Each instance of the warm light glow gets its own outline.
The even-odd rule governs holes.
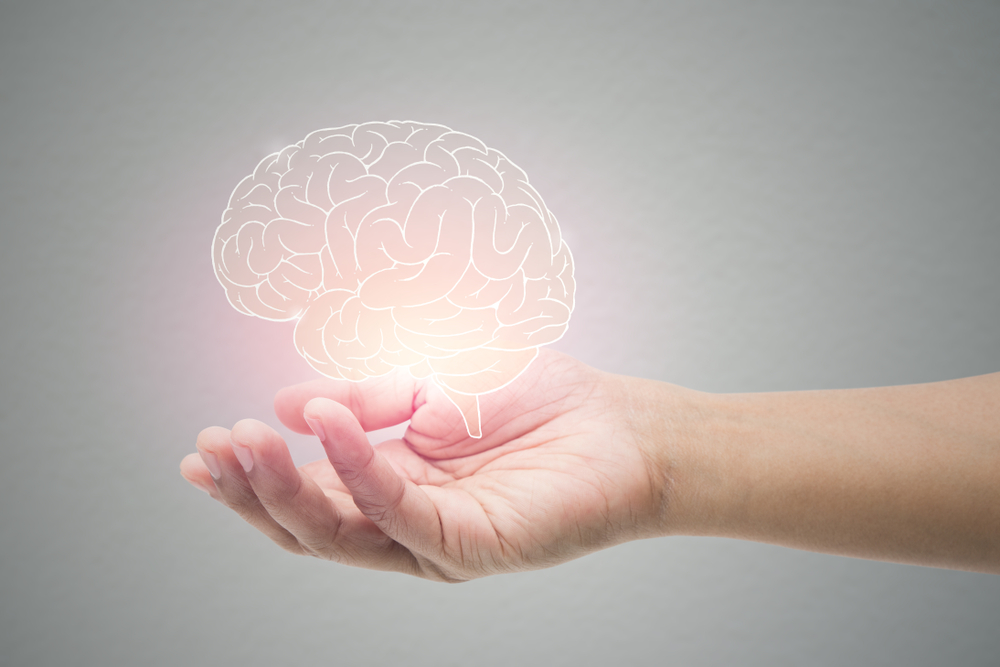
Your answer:
[[[213,242],[214,271],[234,307],[247,314],[278,321],[297,319],[294,337],[296,348],[314,369],[331,378],[359,381],[405,367],[415,378],[430,378],[462,412],[470,436],[481,437],[478,396],[499,389],[519,376],[536,356],[538,347],[558,340],[566,330],[574,302],[573,262],[557,223],[521,169],[477,139],[440,125],[391,121],[320,130],[264,159],[234,190]]]

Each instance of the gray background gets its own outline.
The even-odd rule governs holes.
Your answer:
[[[242,316],[228,305],[212,273],[209,250],[215,226],[234,186],[263,156],[321,127],[389,118],[439,122],[479,137],[523,167],[560,221],[576,258],[579,300],[568,334],[556,347],[602,369],[722,392],[845,387],[931,381],[1000,370],[1000,5],[994,2],[879,3],[507,3],[5,2],[0,9],[0,266],[2,395],[0,409],[0,662],[5,665],[350,664],[465,665],[741,664],[992,665],[1000,664],[1000,577],[859,561],[726,540],[679,538],[631,543],[554,569],[450,586],[290,557],[179,478],[176,467],[202,427],[252,416],[275,424],[270,399],[279,387],[314,376],[294,351],[288,326]],[[308,437],[289,438],[298,461],[317,455]]]

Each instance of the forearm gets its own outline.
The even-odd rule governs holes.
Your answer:
[[[672,416],[674,438],[660,438],[661,451],[670,453],[662,463],[668,469],[663,530],[676,534],[713,535],[754,540],[829,553],[926,565],[1000,573],[1000,374],[924,385],[853,390],[734,395],[686,394],[683,399],[696,407],[690,419]],[[667,400],[676,406],[677,392],[672,389]]]

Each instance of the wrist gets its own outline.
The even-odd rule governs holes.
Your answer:
[[[630,412],[635,436],[647,460],[661,500],[655,534],[717,536],[751,540],[832,554],[994,572],[998,571],[997,506],[997,428],[992,375],[968,380],[903,387],[761,394],[713,395],[649,381],[630,382]]]
[[[649,532],[657,536],[719,534],[724,523],[728,476],[725,470],[726,457],[722,449],[729,423],[733,421],[730,409],[720,396],[688,389],[667,383],[627,377],[627,410],[630,429],[648,467],[655,508]]]

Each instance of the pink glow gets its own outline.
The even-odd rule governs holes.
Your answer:
[[[572,257],[556,221],[521,169],[474,137],[437,125],[393,121],[320,130],[266,158],[235,188],[212,245],[215,273],[233,307],[244,313],[275,321],[295,320],[294,345],[309,365],[327,377],[358,381],[406,368],[414,378],[430,378],[461,411],[470,436],[481,437],[478,396],[501,388],[517,378],[537,355],[537,348],[563,337],[573,308],[575,286]]]

